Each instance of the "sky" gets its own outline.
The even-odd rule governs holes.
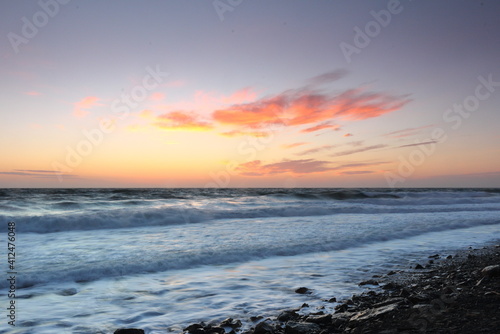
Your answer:
[[[295,0],[121,1],[40,0],[36,1],[0,1],[0,187],[393,187],[500,187],[500,19],[500,2],[493,0],[445,1],[299,1]]]

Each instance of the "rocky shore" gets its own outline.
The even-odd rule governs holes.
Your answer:
[[[399,333],[500,333],[500,245],[477,249],[469,249],[454,255],[431,254],[425,264],[417,265],[411,269],[388,273],[359,283],[373,288],[359,295],[353,295],[350,299],[339,301],[333,313],[316,309],[309,311],[307,303],[298,309],[287,310],[272,318],[253,317],[245,320],[252,324],[250,329],[241,331],[242,321],[229,318],[219,323],[204,323],[192,324],[184,329],[184,333],[197,334],[222,334],[227,333],[240,334],[277,334],[378,333],[382,334]],[[144,332],[139,329],[118,329],[114,334],[139,334]],[[308,293],[309,289],[301,286],[295,293]],[[338,302],[334,298],[324,302]]]

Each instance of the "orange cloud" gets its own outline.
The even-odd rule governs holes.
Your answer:
[[[337,147],[336,145],[324,145],[322,146],[306,150],[299,153],[297,154],[300,155],[304,155],[311,154],[327,150],[330,150]]]
[[[247,135],[245,136],[261,137],[265,137],[269,136],[269,133],[268,132],[260,131],[243,131],[233,130],[235,131],[230,131],[221,133],[221,135],[228,137],[242,136]]]
[[[168,112],[157,117],[154,125],[162,129],[171,129],[199,131],[204,131],[209,130],[213,127],[207,122],[203,121],[199,119],[199,116],[191,112],[179,111]]]
[[[368,92],[361,88],[347,90],[339,94],[331,93],[327,94],[317,90],[304,88],[296,90],[289,90],[275,96],[263,98],[253,102],[244,104],[237,104],[230,107],[217,110],[213,112],[214,120],[222,124],[253,129],[264,129],[269,126],[279,124],[293,126],[320,123],[304,130],[304,132],[311,132],[326,128],[337,128],[329,123],[334,119],[361,120],[380,116],[400,109],[410,101],[406,96],[395,96],[383,93]]]
[[[307,142],[299,142],[295,143],[282,145],[282,149],[283,148],[287,149],[296,147],[308,144]]]
[[[86,109],[90,109],[96,106],[102,106],[104,105],[98,102],[102,99],[94,96],[88,96],[77,102],[73,103],[74,104],[74,108],[73,115],[78,118],[81,118],[86,116],[90,112]]]
[[[300,131],[305,133],[318,131],[324,129],[332,128],[335,131],[341,130],[339,125],[333,125],[328,122],[322,122],[324,123],[319,123],[319,124],[312,127],[307,128]]]
[[[342,136],[344,137],[350,137],[354,135],[350,133],[349,133],[347,133]]]
[[[311,159],[305,159],[301,160],[288,160],[276,163],[263,165],[259,159],[238,165],[235,169],[239,174],[247,176],[259,176],[273,174],[289,173],[290,174],[306,174],[323,172],[333,169],[327,165],[331,162]]]

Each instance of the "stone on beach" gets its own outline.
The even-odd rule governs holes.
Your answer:
[[[487,277],[500,277],[500,265],[493,265],[485,267],[481,271],[481,275]]]

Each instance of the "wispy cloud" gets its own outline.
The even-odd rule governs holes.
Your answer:
[[[294,143],[282,145],[282,148],[288,149],[301,146],[308,144],[307,142],[298,142]]]
[[[303,88],[285,91],[279,94],[262,98],[250,103],[238,104],[225,108],[219,109],[213,112],[213,119],[217,122],[224,125],[254,129],[262,129],[279,124],[287,126],[295,126],[316,124],[303,132],[311,132],[326,128],[335,128],[336,126],[330,123],[334,119],[341,119],[354,121],[377,117],[400,109],[411,100],[406,96],[396,96],[384,93],[367,91],[364,87],[350,89],[341,93],[327,93],[314,88]]]
[[[331,168],[328,161],[323,161],[311,159],[305,159],[301,160],[288,160],[276,163],[268,164],[264,164],[259,160],[257,160],[241,164],[235,169],[239,174],[247,176],[261,176],[266,175],[287,173],[296,174],[307,174],[323,172],[330,170]]]
[[[313,148],[297,153],[299,155],[305,155],[312,154],[325,151],[331,150],[337,147],[336,145],[324,145],[317,147]]]
[[[29,91],[24,93],[25,95],[34,96],[39,96],[43,94],[37,91]]]
[[[165,99],[165,94],[160,92],[155,92],[151,94],[149,98],[151,99],[149,100],[156,101],[161,101]]]
[[[340,172],[340,174],[349,175],[354,175],[371,174],[376,172],[372,171],[362,170],[364,171],[348,171]]]
[[[358,149],[354,149],[342,151],[331,155],[331,157],[336,157],[350,155],[354,154],[383,148],[387,147],[387,145],[381,144],[377,145],[375,145],[364,147]]]
[[[57,177],[59,173],[58,171],[48,170],[31,170],[19,169],[15,169],[12,171],[0,171],[0,174],[5,175],[27,176],[36,177]],[[77,175],[71,174],[65,174],[65,177],[78,177]]]
[[[336,131],[340,130],[340,126],[338,125],[331,124],[330,122],[322,122],[314,126],[301,130],[301,132],[306,133],[313,132],[325,129],[332,129]]]
[[[350,137],[354,135],[350,133],[349,133],[347,133],[342,136],[344,137]]]
[[[269,132],[261,131],[243,131],[233,130],[235,131],[231,131],[219,133],[223,136],[229,137],[244,136],[261,137],[265,137],[269,136]]]
[[[171,130],[185,130],[204,131],[212,129],[212,124],[200,119],[199,115],[195,113],[191,112],[177,111],[167,113],[163,114],[157,117],[154,123],[155,126],[162,129]]]
[[[438,143],[439,142],[434,140],[432,141],[423,142],[417,143],[404,145],[398,146],[398,148],[409,147],[425,145]]]
[[[385,136],[395,138],[400,138],[412,136],[417,134],[421,132],[421,130],[428,129],[426,128],[434,127],[434,125],[427,125],[425,126],[417,127],[400,130],[384,134],[383,136]]]
[[[314,77],[308,80],[309,85],[321,85],[333,82],[343,78],[349,73],[346,69],[337,69]]]
[[[98,102],[102,99],[94,96],[88,96],[79,101],[74,103],[73,105],[74,105],[73,115],[78,118],[82,118],[89,114],[88,108],[89,109],[90,109],[96,106],[102,106],[104,105]]]

